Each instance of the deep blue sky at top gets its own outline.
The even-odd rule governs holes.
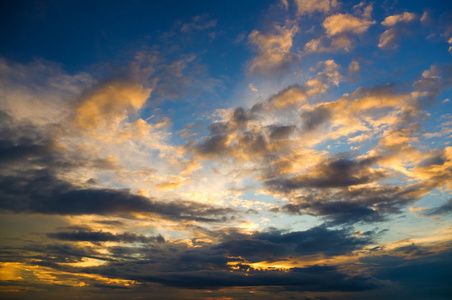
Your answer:
[[[273,22],[282,22],[288,17],[275,15],[284,11],[270,8],[279,2],[266,0],[258,1],[207,1],[203,0],[187,1],[106,1],[22,1],[4,0],[1,5],[0,14],[0,55],[8,60],[25,63],[37,57],[63,64],[63,70],[71,73],[81,71],[94,64],[127,59],[139,48],[161,45],[161,35],[175,28],[176,24],[190,23],[193,16],[201,16],[217,20],[216,28],[217,36],[203,44],[202,39],[183,44],[184,52],[202,55],[202,61],[209,66],[209,70],[214,77],[221,75],[233,76],[244,69],[243,65],[253,53],[250,45],[233,46],[240,34],[246,36],[255,28],[263,30]],[[409,10],[421,14],[425,5],[424,1],[378,1],[374,7],[374,19],[383,20],[386,7],[394,12]],[[433,48],[422,51],[410,51],[384,52],[373,54],[379,56],[401,55],[399,59],[413,62],[412,53],[423,53],[427,55],[416,59],[438,61],[439,57]],[[428,2],[435,16],[452,7],[452,1],[436,0]],[[301,46],[311,38],[308,33],[294,40],[294,47]],[[411,44],[406,47],[427,47],[420,38],[417,42],[411,38]],[[317,61],[324,58],[324,54],[314,55],[306,60]],[[343,6],[355,6],[360,1],[343,1]],[[307,30],[310,24],[304,24],[302,19],[302,31]],[[370,49],[362,48],[353,53],[365,51]],[[449,59],[445,53],[441,51],[444,59]],[[375,26],[369,30],[375,30]]]
[[[25,62],[37,57],[62,63],[67,71],[77,71],[92,64],[113,59],[120,59],[122,55],[145,45],[158,43],[159,35],[171,29],[177,21],[183,23],[190,22],[191,17],[199,15],[217,19],[217,26],[219,30],[228,25],[228,34],[235,28],[238,35],[243,28],[252,28],[260,14],[255,12],[263,11],[267,9],[271,1],[132,1],[125,2],[121,1],[23,1],[3,1],[0,18],[2,28],[0,50],[1,56],[20,62]]]
[[[216,44],[217,50],[232,47],[227,42],[234,41],[239,34],[247,34],[255,28],[264,27],[273,21],[284,21],[267,12],[275,1],[264,0],[260,1],[208,1],[204,0],[184,1],[177,0],[167,1],[107,1],[103,0],[93,1],[44,1],[2,0],[0,12],[0,25],[2,29],[0,33],[0,53],[4,58],[26,63],[35,57],[62,63],[67,71],[78,71],[92,64],[113,59],[120,59],[122,55],[145,45],[153,45],[158,44],[159,35],[171,29],[178,22],[185,23],[195,16],[206,16],[217,21],[216,31],[226,33],[228,38],[217,38]],[[386,6],[390,8],[399,7],[401,12],[407,9],[421,14],[425,1],[378,1],[374,7],[375,20],[382,19],[383,10]],[[452,7],[452,1],[435,0],[429,1],[429,7],[438,14]],[[344,1],[343,6],[353,6],[360,1]]]

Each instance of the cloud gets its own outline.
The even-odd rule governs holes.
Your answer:
[[[385,18],[385,19],[381,24],[390,28],[385,31],[380,35],[378,47],[384,49],[396,49],[399,47],[396,43],[400,38],[401,36],[408,35],[409,31],[400,25],[395,26],[402,23],[408,23],[413,21],[417,19],[417,15],[413,13],[404,12],[404,13],[396,15],[389,16]]]
[[[333,36],[328,44],[326,37],[322,36],[316,39],[313,39],[305,44],[304,51],[308,53],[317,52],[322,53],[326,53],[342,51],[349,52],[353,47],[355,43],[350,37],[345,34],[341,34],[339,35]]]
[[[447,274],[447,269],[451,267],[451,253],[450,249],[436,255],[425,255],[412,259],[407,259],[402,257],[390,256],[375,256],[362,258],[360,261],[372,272],[374,277],[380,280],[386,280],[392,282],[396,288],[391,288],[386,293],[392,297],[404,297],[408,296],[412,299],[421,299],[434,297],[439,299],[448,297],[452,290],[446,282]]]
[[[82,167],[112,170],[115,166],[110,161],[93,157],[86,159],[82,153],[68,153],[64,147],[58,147],[51,132],[46,132],[35,126],[25,121],[19,122],[0,110],[0,156],[4,166],[0,172],[0,208],[5,211],[11,211],[19,213],[34,213],[72,215],[94,214],[105,215],[129,215],[135,213],[165,215],[169,218],[213,222],[223,212],[234,210],[215,209],[209,206],[193,203],[173,201],[168,203],[156,201],[145,197],[132,194],[129,190],[109,188],[88,188],[86,183],[71,183],[58,173]],[[227,220],[220,217],[219,220]]]
[[[288,192],[293,189],[308,188],[323,188],[342,187],[358,185],[378,181],[387,176],[387,172],[382,170],[372,169],[369,167],[374,163],[374,159],[363,160],[359,161],[341,158],[336,158],[334,159],[326,159],[314,167],[309,173],[295,176],[289,179],[276,179],[265,182],[265,185],[273,189]]]
[[[75,120],[76,125],[87,130],[93,131],[101,126],[108,128],[112,125],[116,125],[127,117],[128,114],[135,113],[143,106],[150,95],[151,89],[142,87],[142,85],[115,80],[108,82],[102,83],[86,93],[76,111]]]
[[[372,237],[371,233],[360,237],[354,237],[351,232],[345,229],[335,230],[328,229],[323,225],[318,227],[314,227],[306,231],[295,231],[288,233],[283,233],[277,230],[268,232],[257,232],[250,235],[245,235],[238,233],[230,233],[224,237],[225,240],[214,248],[226,250],[228,255],[236,257],[241,257],[250,262],[268,261],[277,261],[288,257],[312,255],[336,256],[346,254],[363,247],[371,242]]]
[[[384,21],[381,23],[382,25],[390,27],[395,25],[398,23],[407,22],[411,22],[415,20],[417,18],[416,14],[407,12],[403,12],[405,13],[390,16],[386,17]]]
[[[406,205],[417,201],[420,197],[415,194],[413,189],[409,188],[403,188],[387,185],[379,187],[362,187],[351,189],[343,189],[336,192],[331,191],[310,192],[305,195],[297,197],[293,202],[284,205],[279,209],[275,209],[275,211],[281,211],[289,214],[302,215],[308,215],[324,217],[332,223],[336,225],[343,224],[351,224],[359,222],[368,222],[366,223],[380,222],[386,220],[389,215],[402,213],[401,208]]]
[[[275,140],[285,139],[289,138],[290,134],[291,134],[296,130],[296,126],[292,125],[293,126],[289,126],[281,125],[282,126],[275,125],[271,125],[270,128],[270,139]]]
[[[243,298],[344,299],[405,298],[442,298],[448,297],[447,273],[440,270],[450,262],[451,236],[448,226],[451,209],[452,148],[448,139],[452,122],[447,109],[452,77],[452,68],[446,64],[431,64],[433,60],[445,61],[450,30],[443,22],[449,14],[432,7],[410,13],[395,4],[389,7],[377,33],[371,3],[340,3],[334,0],[281,0],[257,17],[241,13],[233,20],[218,13],[218,22],[205,15],[174,20],[162,15],[167,25],[173,23],[172,31],[160,34],[154,25],[135,33],[100,34],[109,49],[104,63],[82,66],[76,58],[66,66],[37,59],[28,64],[14,63],[0,58],[0,223],[4,235],[0,256],[0,289],[5,298],[63,298],[70,294],[89,299],[102,295],[107,298],[210,299]],[[427,37],[423,49],[430,49],[434,56],[410,66],[412,56],[393,52],[383,63],[380,49],[396,48],[398,41],[419,18],[422,10],[432,20],[419,27],[417,38]],[[28,36],[24,26],[9,26],[12,36]],[[115,40],[128,48],[120,53],[110,47]],[[224,2],[225,13],[232,15],[236,5]],[[247,38],[248,45],[237,43],[237,36]],[[382,241],[406,238],[412,238],[382,245]],[[7,23],[19,16],[15,7]],[[119,15],[142,7],[131,5]],[[72,71],[87,68],[91,74]],[[141,42],[126,42],[140,36]],[[185,7],[195,12],[196,4]],[[107,56],[115,53],[116,63]]]
[[[210,206],[191,202],[172,201],[168,203],[155,201],[144,197],[132,194],[127,190],[103,189],[80,189],[58,179],[44,171],[39,171],[21,177],[11,176],[2,176],[0,193],[2,197],[0,208],[6,211],[50,214],[73,215],[95,214],[102,215],[121,215],[125,216],[132,214],[156,215],[165,218],[180,220],[208,222],[226,221],[224,214],[236,213],[231,209],[214,208]]]
[[[452,199],[449,199],[446,203],[438,207],[429,209],[426,209],[426,212],[422,211],[422,213],[426,213],[425,214],[430,216],[437,215],[447,215],[451,213],[452,211]]]
[[[340,273],[333,267],[317,266],[303,268],[294,268],[284,272],[278,271],[253,271],[242,274],[236,274],[224,271],[207,270],[196,272],[192,272],[164,273],[157,276],[149,275],[141,275],[129,276],[137,280],[148,282],[155,282],[171,286],[181,287],[193,289],[214,289],[230,287],[251,287],[255,286],[268,287],[273,287],[278,286],[281,290],[300,291],[346,291],[348,292],[375,289],[377,285],[373,284],[370,279],[363,276],[357,276],[349,278],[345,275]]]
[[[287,70],[292,62],[295,61],[296,57],[291,51],[294,36],[299,29],[297,25],[289,22],[284,26],[275,25],[272,32],[265,33],[255,30],[250,33],[248,37],[251,44],[255,46],[258,52],[257,56],[253,58],[249,66],[249,71],[255,74],[255,72],[268,75],[274,72],[282,72]]]
[[[350,64],[348,68],[348,70],[350,73],[354,73],[359,72],[361,68],[359,62],[357,60],[353,60]]]
[[[274,230],[267,232],[257,232],[247,235],[232,229],[213,233],[219,234],[222,240],[216,245],[199,243],[194,248],[175,240],[159,241],[141,246],[128,247],[122,246],[107,246],[108,254],[100,248],[90,247],[79,247],[72,245],[60,244],[44,248],[36,246],[35,251],[43,254],[40,264],[51,266],[57,270],[78,273],[82,272],[144,283],[159,283],[166,286],[181,287],[192,289],[219,289],[228,287],[257,286],[273,287],[279,290],[340,291],[357,291],[373,289],[377,287],[368,277],[344,274],[333,266],[290,267],[283,270],[273,268],[261,269],[253,267],[253,262],[260,262],[264,260],[293,258],[306,255],[319,254],[329,257],[336,255],[346,254],[363,247],[371,242],[372,236],[371,232],[355,236],[353,232],[345,229],[333,230],[321,226],[305,231],[286,233]],[[137,235],[127,236],[121,234],[111,235],[98,232],[89,232],[88,234],[66,233],[51,235],[51,237],[75,242],[88,241],[123,241],[130,238],[135,242]],[[79,268],[56,264],[68,258],[75,262],[81,261],[85,257],[95,258],[107,262],[97,266]],[[128,268],[120,268],[125,261]],[[49,254],[53,258],[44,258]]]
[[[4,111],[20,121],[26,120],[30,123],[37,126],[46,125],[62,122],[69,118],[71,112],[71,108],[69,104],[87,85],[93,84],[94,80],[88,73],[80,73],[73,75],[66,74],[59,64],[43,60],[36,59],[27,64],[14,63],[0,57],[0,97],[2,100],[0,104],[0,110]]]
[[[258,90],[254,85],[250,83],[249,85],[248,85],[250,90],[253,92],[258,92]]]
[[[372,25],[377,22],[373,21],[356,17],[349,14],[337,14],[332,16],[327,17],[322,24],[326,31],[327,35],[332,36],[337,35],[343,33],[352,33],[359,34],[365,32]]]
[[[298,106],[302,104],[307,102],[307,94],[304,88],[298,85],[293,85],[295,86],[290,86],[280,91],[269,99],[270,104],[278,109],[293,106]]]
[[[217,23],[216,19],[206,21],[206,20],[205,16],[196,16],[192,18],[194,22],[190,23],[187,23],[183,24],[181,28],[181,32],[188,32],[196,30],[204,30],[216,27]]]
[[[396,49],[399,47],[396,43],[402,35],[407,33],[407,31],[401,28],[390,28],[385,31],[380,35],[378,47],[380,48],[387,49],[393,48],[391,49]]]
[[[161,235],[157,236],[153,236],[149,237],[132,233],[112,234],[114,233],[99,231],[73,231],[71,232],[64,232],[48,233],[47,236],[51,238],[60,240],[65,241],[77,241],[100,242],[105,242],[109,241],[118,242],[132,243],[136,242],[143,243],[162,243],[166,241]]]
[[[297,15],[301,16],[302,15],[310,15],[316,12],[320,12],[321,13],[326,14],[334,10],[338,5],[338,4],[337,0],[311,0],[313,1],[307,0],[295,0],[295,2],[297,6]]]
[[[425,185],[437,188],[442,186],[448,190],[452,190],[452,185],[450,182],[450,178],[452,178],[452,147],[446,147],[442,150],[432,151],[429,156],[425,155],[423,158],[413,169],[413,176],[415,176],[422,181]]]
[[[451,45],[448,50],[449,53],[452,54],[452,36],[448,41],[449,44]]]

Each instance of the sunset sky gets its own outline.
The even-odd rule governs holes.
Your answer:
[[[452,269],[452,2],[440,0],[420,1],[259,0],[127,1],[45,1],[3,0],[0,7],[0,299],[290,299],[313,300],[450,299]]]

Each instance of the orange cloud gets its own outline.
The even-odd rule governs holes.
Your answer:
[[[77,126],[89,131],[93,131],[100,127],[108,127],[113,124],[117,125],[118,123],[126,118],[129,113],[134,113],[142,107],[150,95],[152,89],[146,88],[139,84],[124,82],[118,80],[102,84],[94,89],[83,98],[81,103],[76,111],[75,122]]]
[[[349,32],[357,34],[365,32],[372,25],[377,22],[373,21],[356,17],[349,14],[337,14],[326,18],[322,26],[326,29],[326,33],[331,36],[336,35],[342,33]]]
[[[337,0],[295,0],[295,2],[297,6],[297,15],[313,14],[314,12],[328,13],[338,6],[338,4]]]
[[[280,71],[286,69],[295,58],[291,51],[294,35],[298,32],[299,28],[296,24],[289,23],[284,26],[275,25],[273,32],[263,33],[257,30],[252,31],[249,35],[249,40],[257,49],[259,53],[251,62],[249,69],[250,72],[257,72],[265,74],[269,74],[273,71]]]
[[[397,23],[404,22],[410,22],[416,19],[416,14],[407,12],[404,12],[404,13],[396,15],[389,16],[385,18],[385,19],[381,24],[388,27],[396,25]]]

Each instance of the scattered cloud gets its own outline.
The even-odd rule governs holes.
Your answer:
[[[405,23],[414,21],[417,17],[416,14],[407,12],[404,12],[404,13],[396,15],[389,16],[385,18],[385,20],[381,23],[382,25],[390,27],[395,25],[398,23],[400,23],[405,22]]]
[[[365,32],[372,25],[376,23],[375,21],[364,19],[359,18],[349,14],[338,14],[327,17],[322,24],[326,31],[327,35],[332,36],[337,35],[343,33],[350,33],[359,34]]]
[[[306,0],[295,0],[295,2],[297,6],[297,13],[299,16],[304,15],[310,15],[317,12],[325,14],[329,13],[335,9],[338,5],[338,1],[334,0],[316,0],[312,1]]]
[[[272,31],[267,33],[262,33],[257,30],[251,32],[248,37],[251,44],[256,47],[258,54],[257,56],[253,58],[249,66],[249,72],[256,72],[269,75],[275,72],[279,72],[287,70],[292,62],[297,58],[291,51],[294,35],[298,32],[299,28],[297,25],[291,22],[287,22],[285,26],[275,25]]]

